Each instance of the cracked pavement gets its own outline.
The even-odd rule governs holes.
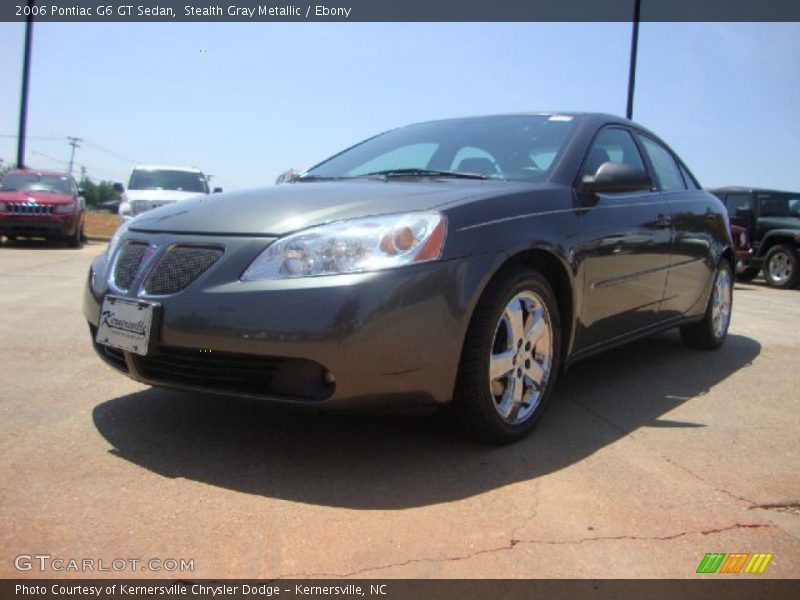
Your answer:
[[[488,448],[465,442],[440,418],[415,415],[341,415],[281,410],[250,402],[150,389],[120,376],[94,356],[79,306],[89,260],[105,247],[97,242],[77,251],[25,242],[0,247],[1,310],[0,337],[0,571],[0,577],[84,576],[92,573],[16,572],[12,557],[22,553],[109,560],[120,557],[194,559],[195,570],[171,575],[196,578],[403,577],[670,577],[692,577],[705,552],[769,552],[775,555],[762,577],[800,577],[800,370],[800,291],[775,291],[757,283],[736,285],[731,336],[722,351],[709,353],[685,349],[674,331],[583,361],[564,376],[544,418],[531,438],[510,447]],[[118,576],[159,576],[153,572],[122,573]]]

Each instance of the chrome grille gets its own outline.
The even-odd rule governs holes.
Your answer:
[[[26,203],[18,203],[12,202],[10,203],[6,203],[6,211],[13,214],[38,215],[52,214],[54,209],[53,205],[45,205]]]
[[[132,242],[124,245],[121,249],[114,268],[114,284],[121,290],[128,290],[132,284],[135,278],[144,255],[148,247],[147,243],[137,242]]]
[[[214,247],[177,246],[170,248],[158,264],[146,283],[145,290],[147,294],[161,295],[177,293],[185,288],[215,263],[223,255],[223,249]]]

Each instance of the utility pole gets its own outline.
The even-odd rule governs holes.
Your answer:
[[[30,70],[31,48],[33,29],[33,17],[35,0],[28,0],[27,5],[29,9],[29,14],[26,20],[22,81],[18,139],[17,156],[17,167],[21,169],[25,167],[25,148],[27,116],[28,94]]]
[[[86,176],[87,170],[85,166],[81,166],[81,176],[80,181],[84,181],[86,178]]]
[[[74,158],[76,147],[80,147],[78,143],[83,141],[82,138],[68,136],[69,143],[72,147],[70,159],[69,164],[69,174],[72,175]]]
[[[636,68],[636,64],[638,44],[638,36],[640,16],[640,8],[641,0],[634,0],[634,10],[632,32],[630,62],[628,88],[626,115],[626,119],[632,119]]]

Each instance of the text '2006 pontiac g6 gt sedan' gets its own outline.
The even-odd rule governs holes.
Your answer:
[[[121,228],[91,267],[83,306],[97,352],[106,362],[136,380],[147,384],[325,407],[380,406],[417,402],[446,405],[468,436],[497,444],[517,440],[533,429],[564,367],[590,354],[657,331],[678,326],[686,344],[707,349],[719,348],[726,336],[732,308],[732,245],[726,213],[718,198],[703,191],[685,164],[654,134],[630,121],[600,114],[523,114],[442,120],[398,128],[361,142],[306,171],[290,185],[188,200],[143,214]]]

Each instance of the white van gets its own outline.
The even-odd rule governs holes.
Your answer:
[[[125,222],[142,213],[155,208],[189,198],[210,193],[206,176],[198,168],[155,165],[137,165],[133,170],[128,181],[127,188],[123,188],[121,184],[116,184],[115,189],[123,194],[121,203],[119,207],[119,214]],[[214,192],[221,192],[221,188],[215,188]]]

